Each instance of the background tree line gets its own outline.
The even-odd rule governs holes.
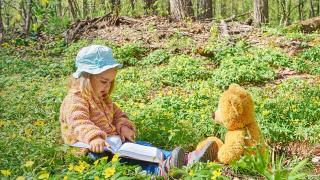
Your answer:
[[[255,24],[259,26],[262,23],[268,23],[272,25],[288,25],[295,21],[311,18],[316,16],[320,16],[320,0],[0,0],[0,40],[6,34],[18,33],[22,35],[27,36],[43,31],[55,34],[60,33],[66,29],[69,24],[78,20],[90,17],[100,16],[111,12],[115,14],[126,16],[139,16],[146,15],[171,16],[171,18],[178,20],[188,18],[200,20],[207,19],[222,19],[227,18],[233,15],[237,16],[248,12],[254,15]]]

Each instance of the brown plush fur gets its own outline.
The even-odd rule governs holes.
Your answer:
[[[243,88],[236,84],[232,84],[222,95],[220,99],[217,111],[213,114],[213,118],[218,122],[225,126],[228,130],[225,136],[225,144],[219,139],[215,137],[210,137],[203,141],[198,144],[197,149],[201,148],[206,142],[211,141],[215,141],[218,145],[219,149],[218,152],[217,159],[212,159],[212,161],[218,161],[227,164],[235,160],[238,160],[244,153],[245,147],[254,146],[260,144],[262,148],[261,149],[263,152],[265,147],[263,138],[261,134],[260,129],[255,119],[254,108],[254,104],[251,95]]]

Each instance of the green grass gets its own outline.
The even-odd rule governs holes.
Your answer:
[[[96,166],[85,157],[76,157],[70,153],[71,149],[63,144],[60,137],[59,116],[59,108],[62,101],[67,92],[66,85],[70,74],[75,70],[74,63],[75,55],[82,47],[92,43],[97,43],[111,46],[118,60],[125,64],[124,68],[118,71],[115,91],[113,95],[114,100],[137,126],[139,140],[146,140],[157,146],[170,150],[177,146],[181,146],[188,150],[193,150],[199,141],[208,136],[217,136],[223,139],[226,129],[211,120],[211,113],[216,109],[219,98],[224,89],[231,83],[238,83],[246,87],[253,95],[256,106],[256,116],[266,139],[271,143],[307,140],[312,143],[320,140],[319,108],[320,96],[319,73],[315,65],[319,64],[318,46],[305,50],[292,59],[277,49],[265,49],[253,47],[243,40],[238,40],[234,46],[230,45],[225,46],[225,42],[209,43],[207,49],[218,52],[214,57],[204,58],[196,57],[184,54],[171,54],[168,49],[163,49],[152,51],[141,47],[141,44],[128,44],[121,47],[102,40],[96,40],[92,42],[81,40],[67,47],[62,40],[58,39],[50,43],[42,45],[46,48],[37,50],[37,43],[26,42],[31,45],[18,49],[15,43],[9,43],[9,47],[0,49],[0,151],[0,170],[10,170],[12,174],[7,179],[23,176],[30,178],[36,178],[47,173],[54,179],[61,179],[66,175],[72,178],[93,179],[94,175],[103,178],[105,169],[114,167],[116,171],[113,177],[135,176],[138,180],[147,178],[138,167],[109,162],[101,162]],[[210,178],[212,172],[219,169],[217,165],[197,164],[177,171],[177,175],[186,179],[194,177],[203,177]],[[298,78],[284,81],[274,86],[265,84],[276,78],[276,69],[285,67],[315,76],[312,80]],[[74,170],[67,170],[71,163],[75,166],[84,166],[85,170],[81,173]],[[177,37],[173,37],[168,47],[179,47]],[[86,161],[90,166],[83,164],[78,161]],[[6,178],[0,173],[0,179]]]

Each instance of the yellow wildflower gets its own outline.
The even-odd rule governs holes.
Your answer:
[[[36,120],[38,121],[34,122],[34,125],[37,126],[42,126],[46,123],[42,120]]]
[[[66,176],[68,175],[64,176],[63,180],[68,180],[68,176]]]
[[[5,176],[10,176],[11,175],[11,171],[9,170],[1,170],[1,173]]]
[[[1,127],[5,125],[5,121],[1,120],[0,121],[0,127]]]
[[[7,43],[2,43],[1,45],[6,48],[11,46]]]
[[[100,178],[98,176],[94,176],[94,180],[99,180]]]
[[[85,167],[80,165],[76,165],[75,167],[74,165],[74,171],[79,172],[77,173],[82,173],[85,169]]]
[[[27,136],[31,136],[33,131],[31,130],[33,129],[27,128],[24,130],[24,132]]]
[[[84,161],[79,161],[79,165],[77,165],[73,167],[74,171],[75,171],[79,173],[81,173],[86,169],[90,167],[91,166]]]
[[[115,154],[112,159],[111,162],[112,160],[112,164],[113,163],[117,162],[119,158],[119,154]]]
[[[208,164],[209,166],[213,166],[217,163],[213,162],[209,162]]]
[[[90,165],[84,161],[80,161],[79,164],[80,166],[84,166],[86,169],[90,167]]]
[[[193,176],[194,175],[194,171],[192,170],[191,171],[190,170],[188,174],[190,175],[188,176]]]
[[[74,165],[73,164],[69,164],[68,169],[70,171],[74,170]]]
[[[100,158],[100,161],[104,161],[103,160],[107,161],[108,157],[109,156],[104,156],[106,157]]]
[[[15,179],[18,180],[24,180],[27,179],[23,176],[19,176]]]
[[[261,115],[266,116],[270,114],[270,112],[266,110],[261,113],[263,114]]]
[[[42,171],[39,176],[38,179],[48,179],[50,175],[48,172],[44,171]]]
[[[106,168],[104,172],[104,174],[105,178],[109,178],[109,177],[113,176],[113,175],[116,171],[114,167],[110,167],[112,168]]]
[[[219,168],[218,170],[214,170],[212,173],[212,175],[211,179],[214,180],[218,177],[221,176],[221,171]]]
[[[26,167],[32,167],[34,163],[33,161],[28,161],[23,165]]]
[[[100,160],[99,159],[95,161],[94,161],[93,165],[94,163],[94,166],[97,166],[98,165]]]

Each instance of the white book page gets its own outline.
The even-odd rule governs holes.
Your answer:
[[[121,140],[120,136],[110,136],[106,138],[106,142],[110,145],[110,147],[114,153],[118,151],[122,144],[122,140]]]
[[[134,159],[142,160],[144,161],[160,163],[163,159],[163,154],[158,148],[145,146],[137,144],[131,143],[124,143],[120,148],[118,151],[119,155],[123,157],[128,157]]]
[[[106,138],[106,142],[110,145],[110,148],[106,146],[105,145],[104,150],[112,152],[112,153],[116,153],[119,148],[121,147],[122,143],[121,138],[118,136],[110,136]],[[88,148],[89,150],[90,146],[90,145],[83,142],[79,142],[81,141],[77,142],[71,145],[71,146],[75,147],[84,148]]]

